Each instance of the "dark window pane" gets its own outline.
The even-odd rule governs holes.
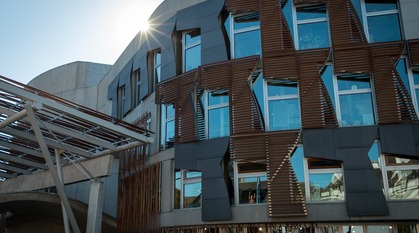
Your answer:
[[[386,164],[388,166],[395,166],[412,165],[418,165],[419,163],[419,159],[415,158],[400,157],[388,155],[385,156]]]
[[[258,26],[260,25],[259,20],[259,14],[257,13],[253,13],[255,14],[251,14],[240,16],[238,16],[234,18],[234,30],[237,30],[252,27]]]
[[[415,84],[419,84],[419,70],[413,70],[413,74],[414,82]]]
[[[261,53],[261,47],[260,30],[255,30],[251,31],[240,33],[235,34],[235,39],[234,43],[235,49],[235,58],[239,58],[254,55],[260,55]]]
[[[320,18],[325,18],[327,17],[326,12],[326,6],[324,5],[320,5],[322,6],[310,6],[297,8],[297,20],[315,19]]]
[[[191,32],[185,34],[185,46],[186,46],[196,43],[200,43],[201,39],[200,30],[195,30]]]
[[[336,168],[340,168],[342,167],[342,163],[340,161],[323,159],[309,159],[308,162],[308,168],[311,169],[321,169]]]
[[[369,93],[362,94],[355,94],[341,95],[340,97],[342,126],[354,126],[371,125],[375,124],[371,94]]]
[[[338,77],[338,90],[340,91],[349,90],[368,89],[371,87],[370,80],[369,76],[360,76],[358,77]]]
[[[327,22],[318,22],[316,23],[312,23],[302,24],[298,25],[298,35],[299,49],[302,50],[306,49],[325,48],[330,46],[329,39],[328,26]]]
[[[266,166],[265,164],[251,163],[245,163],[241,164],[238,164],[238,172],[241,173],[247,173],[262,172],[266,172]]]
[[[290,82],[288,83],[268,83],[268,96],[276,96],[293,95],[298,94],[298,90],[297,83],[295,82]]]
[[[381,1],[373,0],[365,0],[366,13],[367,12],[375,12],[380,11],[393,10],[397,9],[397,4],[396,0],[379,0]]]
[[[370,42],[383,42],[401,40],[401,34],[400,30],[398,14],[391,14],[387,15],[375,16],[368,17],[367,22],[368,20],[368,26]]]
[[[185,53],[185,71],[189,71],[198,67],[201,63],[201,47],[202,46],[199,45],[195,46],[186,50]]]

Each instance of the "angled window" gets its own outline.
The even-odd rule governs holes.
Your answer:
[[[311,5],[313,6],[296,7],[294,13],[294,29],[295,37],[294,35],[295,44],[297,49],[302,50],[320,48],[325,48],[330,47],[328,20],[327,14],[326,5]]]
[[[228,136],[230,135],[229,108],[229,98],[228,91],[224,90],[217,90],[219,91],[205,92],[204,100],[205,112],[205,118],[207,137],[209,139]]]
[[[229,31],[231,32],[231,53],[233,58],[239,58],[254,55],[261,55],[261,43],[260,30],[259,13],[250,13],[250,14],[231,16],[232,19]]]
[[[154,76],[152,81],[157,83],[161,81],[161,53],[159,49],[158,51],[154,52],[154,61],[153,74]],[[154,92],[154,89],[153,90]]]
[[[304,163],[303,148],[300,144],[292,154],[290,159],[292,167],[296,176],[297,180],[301,190],[301,192],[305,199],[306,196],[305,191],[306,193],[305,186],[305,177]]]
[[[175,110],[173,105],[161,105],[161,128],[160,139],[161,145],[160,143],[160,148],[164,150],[165,149],[170,148],[174,146],[175,121]]]
[[[400,23],[399,16],[399,10],[397,0],[361,0],[361,7],[363,14],[364,29],[370,43],[379,42],[394,41],[402,39]]]
[[[306,159],[305,161],[307,164],[308,171],[306,174],[306,178],[309,182],[305,182],[305,189],[310,191],[306,193],[307,197],[307,201],[313,202],[338,201],[342,201],[345,199],[344,182],[342,167],[342,163],[340,161],[321,159]]]
[[[136,69],[138,70],[133,71],[131,75],[131,94],[132,92],[131,98],[131,102],[133,105],[133,109],[138,105],[139,105],[141,101],[140,96],[141,81],[140,76],[140,69]]]
[[[370,76],[360,74],[362,75],[354,75],[336,76],[334,86],[335,84],[335,99],[337,110],[338,120],[341,126],[345,127],[350,126],[357,126],[374,125],[375,123],[374,105],[372,87]]]
[[[267,179],[266,166],[265,164],[251,163],[237,163],[237,175],[234,177],[237,177],[236,184],[236,191],[237,189],[235,200],[239,200],[237,204],[258,204],[267,203],[268,199],[268,190],[267,186],[268,184]]]
[[[201,177],[202,173],[200,171],[178,170],[175,173],[175,181],[174,204],[174,209],[178,209],[195,208],[201,206],[202,198],[202,190]]]
[[[282,130],[299,129],[301,126],[301,121],[299,99],[298,86],[297,82],[286,80],[271,80],[265,82],[265,94],[266,92],[265,101],[265,121],[267,128],[271,131],[278,130]]]
[[[408,67],[406,58],[402,57],[403,58],[400,58],[396,66],[397,71],[401,78],[412,100],[412,102],[416,110],[416,113],[419,113],[419,105],[418,107],[419,99],[419,69],[412,69]]]
[[[120,120],[121,119],[124,117],[125,108],[124,110],[125,102],[126,101],[125,98],[126,98],[125,93],[125,85],[118,87],[117,92],[117,116]]]
[[[410,157],[399,156],[391,155],[385,155],[385,161],[387,173],[388,197],[390,199],[419,199],[419,159]]]
[[[186,72],[194,69],[201,65],[201,34],[200,29],[196,29],[184,33],[183,36],[183,71]]]
[[[161,55],[160,48],[156,50],[150,51],[147,55],[148,78],[148,93],[150,93],[150,94],[156,90],[156,85],[160,82],[161,78],[160,76],[161,72]]]

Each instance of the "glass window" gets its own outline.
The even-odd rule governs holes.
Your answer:
[[[239,204],[254,204],[267,203],[268,197],[267,180],[266,169],[266,165],[264,164],[243,163],[237,165],[238,175],[238,191],[239,189],[238,196]]]
[[[351,76],[337,76],[337,83],[339,107],[338,116],[341,126],[345,127],[350,126],[375,125],[375,120],[374,109],[373,105],[372,90],[370,81],[370,77],[366,75],[356,75]]]
[[[238,58],[243,57],[254,55],[261,55],[261,43],[260,30],[259,13],[252,13],[250,14],[243,15],[237,16],[233,16],[232,25],[233,37],[231,42],[232,44],[232,53],[234,58]]]
[[[407,58],[404,57],[400,58],[396,66],[397,72],[402,80],[404,85],[405,85],[406,89],[411,97],[412,101],[417,113],[418,113],[419,105],[418,106],[419,100],[419,70],[417,69],[412,69],[407,66]]]
[[[344,185],[344,181],[341,162],[332,160],[318,159],[307,159],[308,167],[308,175],[309,183],[306,189],[311,190],[309,194],[310,198],[309,200],[313,202],[330,201],[343,201],[345,196]]]
[[[415,158],[397,156],[393,156],[387,155],[385,158],[387,169],[387,174],[389,194],[389,199],[415,199],[419,198],[419,159]]]
[[[154,59],[152,74],[152,78],[150,83],[154,85],[151,85],[151,89],[150,93],[154,91],[155,91],[155,83],[159,83],[161,80],[161,54],[160,50],[156,51],[155,51],[153,55],[154,55]]]
[[[296,20],[294,32],[298,35],[294,38],[296,38],[296,47],[301,50],[310,49],[321,48],[325,48],[330,46],[329,32],[327,18],[326,5],[316,5],[314,6],[310,6],[300,7],[296,8],[295,13]]]
[[[364,22],[368,25],[364,25],[370,43],[377,42],[382,42],[400,40],[402,39],[400,27],[399,15],[397,3],[397,0],[363,0]]]
[[[162,105],[161,114],[161,143],[160,148],[163,149],[169,148],[174,146],[175,123],[175,110],[173,105]]]
[[[117,91],[118,92],[117,95],[117,115],[119,119],[122,119],[124,117],[126,96],[125,91],[125,85],[121,86],[120,86]]]
[[[183,48],[184,52],[183,51],[184,59],[184,66],[183,68],[185,72],[197,68],[200,64],[201,66],[201,38],[200,29],[196,29],[185,33],[184,36]]]
[[[297,129],[301,127],[300,111],[299,102],[298,91],[298,87],[297,82],[286,81],[278,81],[274,82],[267,82],[267,97],[268,121],[267,128],[272,131],[273,130],[282,130]]]
[[[295,174],[297,178],[298,182],[300,186],[301,192],[303,195],[305,200],[305,187],[304,168],[304,164],[303,159],[304,161],[303,152],[303,148],[302,146],[298,146],[294,152],[291,157],[291,164],[293,168]]]
[[[206,92],[206,100],[203,100],[207,103],[205,104],[206,108],[206,126],[209,139],[228,136],[230,135],[229,109],[229,96],[227,91],[223,90],[218,90],[220,91]]]
[[[200,207],[202,198],[201,197],[202,191],[201,176],[201,172],[197,171],[177,170],[175,173],[175,181],[174,204],[174,209],[187,208],[191,208]]]

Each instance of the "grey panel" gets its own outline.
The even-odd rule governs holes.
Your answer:
[[[367,126],[365,127],[354,127],[330,129],[303,130],[303,137],[304,155],[307,157],[314,157],[328,159],[333,159],[329,154],[335,154],[334,159],[338,160],[343,161],[345,189],[348,214],[349,217],[358,216],[379,216],[388,215],[387,203],[381,188],[380,182],[373,168],[370,160],[368,156],[368,152],[377,137],[378,130],[378,126]],[[371,209],[375,205],[380,207]],[[375,203],[371,207],[370,203]]]
[[[224,138],[219,138],[207,140],[203,141],[199,143],[198,152],[198,159],[219,158],[219,159],[223,157],[228,148],[230,139],[229,137],[222,137]]]
[[[213,179],[206,179],[202,186],[203,193],[205,194],[205,200],[216,199],[222,199],[226,197],[225,194],[226,192],[227,194],[227,188],[226,188],[224,179],[220,178],[217,178]]]
[[[417,145],[419,145],[419,124],[412,124],[413,131],[415,143]]]
[[[186,144],[181,144],[175,145],[175,169],[184,169],[197,170],[197,154],[196,150],[197,144],[195,143],[190,143]]]
[[[221,178],[223,178],[223,172],[221,166],[221,162],[222,158],[214,158],[216,159],[212,159],[198,160],[197,165],[197,169],[202,171],[202,179]]]
[[[335,139],[335,148],[349,148],[366,147],[370,148],[378,134],[378,126],[365,126],[361,127],[353,127],[337,128],[334,133]]]
[[[176,70],[176,65],[174,49],[173,41],[172,37],[175,27],[175,23],[176,17],[174,16],[164,23],[160,25],[156,30],[158,31],[157,35],[156,35],[161,43],[161,82],[177,75]],[[161,36],[159,37],[160,32]]]
[[[221,199],[212,199],[202,203],[202,221],[218,221],[227,220],[231,219],[231,213],[230,202],[228,198],[225,198]]]
[[[416,153],[415,139],[412,124],[396,124],[392,125],[379,125],[381,151],[384,153],[404,155],[416,156],[417,152]]]
[[[347,195],[346,199],[348,203],[352,203],[347,205],[348,215],[352,217],[373,216],[378,216],[389,215],[388,207],[387,206],[386,201],[383,195],[380,196],[376,193],[351,193]],[[381,193],[382,195],[382,190]]]
[[[334,136],[334,129],[315,129],[307,130],[303,129],[302,134],[303,140],[304,156],[307,157],[320,158],[335,159],[336,157],[335,153]]]
[[[123,114],[124,114],[128,113],[131,109],[131,83],[132,63],[132,58],[124,67],[119,74],[120,79],[119,80],[119,87],[126,85],[125,86],[125,95],[124,110]]]
[[[186,30],[191,29],[198,28],[200,27],[198,23],[197,19],[200,13],[202,3],[181,10],[177,12],[177,20],[176,27],[178,31]]]
[[[140,83],[140,98],[141,100],[149,94],[149,81],[147,63],[147,58],[146,56],[142,58],[140,64],[141,64]]]
[[[117,77],[109,84],[108,89],[107,98],[112,101],[112,110],[111,114],[113,117],[117,117],[117,90],[119,83],[119,76],[115,76]]]

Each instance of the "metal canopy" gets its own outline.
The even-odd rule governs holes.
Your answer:
[[[4,77],[0,75],[0,180],[11,179],[23,175],[29,175],[34,172],[48,170],[48,165],[43,153],[40,140],[34,131],[34,123],[41,129],[42,140],[46,145],[51,159],[55,162],[54,154],[57,149],[61,151],[61,163],[65,164],[93,158],[153,142],[152,133],[136,126],[66,100]],[[32,119],[30,111],[34,113]]]

